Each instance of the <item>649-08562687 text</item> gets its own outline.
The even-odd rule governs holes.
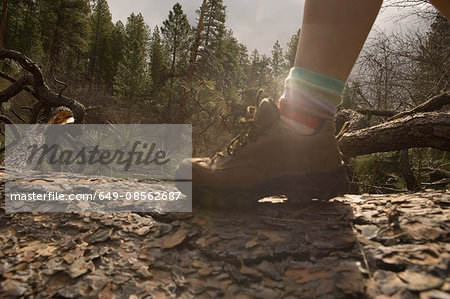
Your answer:
[[[10,193],[10,201],[84,201],[93,201],[97,200],[102,201],[114,201],[118,200],[137,201],[177,201],[181,195],[181,192],[155,191],[144,191],[140,192],[136,191],[130,192],[114,192],[96,191],[93,193],[71,193],[67,194],[58,192],[38,193],[34,192],[28,193]]]

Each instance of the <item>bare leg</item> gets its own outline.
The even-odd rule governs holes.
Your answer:
[[[345,82],[349,75],[380,9],[383,0],[306,0],[304,9],[304,13],[300,39],[296,55],[295,66],[306,68],[314,72],[329,76]]]

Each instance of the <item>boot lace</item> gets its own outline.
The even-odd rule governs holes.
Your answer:
[[[258,137],[267,133],[267,128],[263,128],[254,121],[254,117],[256,113],[256,110],[261,100],[262,90],[258,90],[256,97],[256,106],[248,106],[247,109],[248,118],[242,117],[239,122],[242,127],[241,132],[235,137],[231,140],[226,150],[227,153],[231,156],[237,152],[241,148],[245,147],[248,143],[248,141],[255,141]],[[224,157],[224,152],[218,152],[210,159],[213,161],[219,157]]]
[[[267,129],[260,126],[252,119],[245,119],[241,121],[243,125],[243,127],[240,133],[230,141],[230,143],[227,148],[227,154],[232,155],[240,149],[246,146],[249,141],[255,141],[258,137],[263,135],[267,133]]]
[[[226,151],[230,156],[236,153],[239,149],[243,148],[247,145],[249,141],[255,141],[258,137],[263,135],[267,133],[267,128],[263,128],[255,122],[252,115],[252,117],[246,118],[243,117],[239,122],[242,127],[239,134],[231,140],[226,150]],[[256,108],[253,106],[247,106],[247,112],[254,115]],[[224,152],[218,152],[211,158],[214,160],[219,157],[224,157]]]

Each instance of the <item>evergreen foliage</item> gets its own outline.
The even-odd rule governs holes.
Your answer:
[[[285,54],[285,58],[290,69],[291,68],[294,66],[294,65],[297,48],[300,36],[301,30],[300,28],[291,38],[288,44],[287,45],[287,49]]]
[[[188,50],[190,46],[190,26],[186,16],[184,13],[180,4],[176,3],[173,8],[169,13],[168,19],[164,21],[161,29],[163,36],[164,45],[170,57],[170,75],[174,77],[176,70],[186,67],[188,59]]]
[[[136,15],[133,13],[128,17],[125,29],[125,45],[123,55],[123,59],[118,66],[118,72],[114,79],[114,92],[117,99],[121,102],[129,104],[129,114],[134,105],[143,103],[146,94],[150,88],[150,81],[147,52],[149,40],[149,31],[148,27],[145,23],[143,17],[140,13]],[[131,120],[130,113],[127,120]]]
[[[284,72],[286,68],[284,59],[283,54],[283,50],[277,40],[273,46],[271,59],[270,64],[272,72],[272,81],[273,87],[271,97],[276,98],[280,95],[282,84],[283,77],[286,77],[286,74]]]
[[[114,76],[114,69],[112,55],[112,36],[114,28],[110,11],[106,0],[95,0],[90,17],[90,23],[89,52],[88,60],[89,62],[89,80],[99,83],[106,83],[111,84],[112,79]]]
[[[154,90],[156,91],[162,87],[167,77],[167,72],[168,72],[166,63],[165,58],[163,46],[161,40],[160,31],[158,27],[159,26],[155,26],[151,39],[150,54],[150,67]]]
[[[82,67],[81,57],[85,55],[88,49],[88,42],[86,37],[89,36],[89,1],[85,0],[42,0],[38,2],[40,13],[39,12],[41,35],[44,51],[44,60],[51,74],[60,70],[72,71]]]

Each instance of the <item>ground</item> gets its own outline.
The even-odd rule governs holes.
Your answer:
[[[336,198],[329,202],[306,202],[293,205],[281,204],[263,204],[252,212],[218,212],[196,209],[191,213],[146,214],[140,213],[26,213],[5,214],[3,198],[0,214],[0,298],[30,297],[35,298],[72,298],[87,297],[110,298],[307,298],[387,298],[450,298],[450,193],[427,190],[420,193],[381,195],[348,195]]]

